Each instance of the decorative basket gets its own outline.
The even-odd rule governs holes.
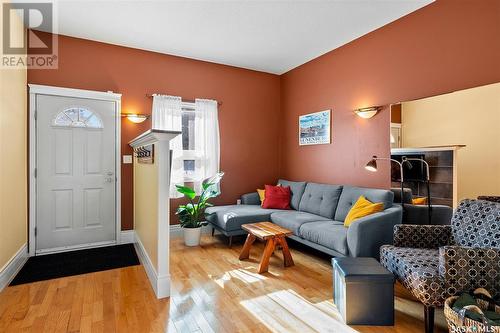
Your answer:
[[[448,324],[449,332],[452,333],[500,333],[500,326],[495,326],[487,325],[482,322],[476,321],[465,316],[465,310],[458,312],[453,309],[453,304],[458,298],[458,296],[451,296],[445,302],[444,313]],[[500,306],[491,303],[485,300],[476,297],[477,306],[473,305],[464,307],[464,309],[476,312],[483,315],[483,310],[493,310],[497,313],[500,313]],[[488,296],[490,295],[486,292],[476,290],[474,294],[482,293]]]

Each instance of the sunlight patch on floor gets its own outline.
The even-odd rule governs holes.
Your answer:
[[[266,277],[256,273],[251,272],[245,269],[236,269],[224,273],[221,277],[212,277],[215,283],[224,289],[224,285],[229,282],[233,279],[237,279],[247,284],[249,284],[263,281],[267,279]]]
[[[292,290],[288,289],[274,292],[248,300],[244,300],[240,302],[241,305],[268,328],[273,332],[322,332],[353,333],[357,331],[344,324],[341,320],[340,314],[331,301],[323,301],[317,304],[313,304],[297,294]]]

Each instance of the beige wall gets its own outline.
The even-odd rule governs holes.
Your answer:
[[[0,271],[27,241],[27,104],[27,71],[23,69],[0,69],[0,194]],[[19,21],[16,29],[22,31],[22,26]]]
[[[148,254],[155,269],[157,269],[158,255],[158,164],[143,164],[137,163],[137,157],[134,160],[134,228],[137,236],[140,240]]]
[[[403,147],[419,147],[443,145],[464,144],[467,146],[457,151],[457,199],[474,198],[480,195],[500,195],[500,83],[489,85],[409,102],[402,103],[402,139]]]

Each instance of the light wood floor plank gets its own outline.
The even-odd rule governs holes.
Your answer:
[[[339,313],[332,300],[332,268],[328,258],[290,244],[295,266],[284,268],[281,250],[275,250],[269,261],[269,273],[257,274],[260,259],[265,245],[258,241],[251,247],[249,259],[241,261],[238,258],[244,241],[228,249],[225,238],[204,236],[201,247],[189,248],[184,246],[181,238],[171,239],[171,298],[157,301],[142,266],[136,266],[10,287],[0,293],[0,332],[154,332],[192,333],[273,332],[335,332],[342,333],[361,332],[412,333],[423,332],[422,306],[406,291],[400,285],[396,285],[396,325],[392,327],[359,326],[349,327],[343,324]],[[442,327],[444,323],[442,312],[438,311],[436,320]],[[436,332],[446,332],[443,328]]]

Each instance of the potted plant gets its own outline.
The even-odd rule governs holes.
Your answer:
[[[186,246],[198,246],[200,242],[201,232],[201,227],[208,224],[205,219],[205,208],[213,205],[208,202],[209,199],[219,196],[218,185],[224,174],[225,173],[221,172],[203,182],[202,187],[202,191],[196,201],[196,193],[194,189],[188,186],[176,185],[177,191],[184,195],[189,201],[186,205],[181,205],[177,208],[176,215],[178,215],[181,227],[183,228],[184,240]]]

